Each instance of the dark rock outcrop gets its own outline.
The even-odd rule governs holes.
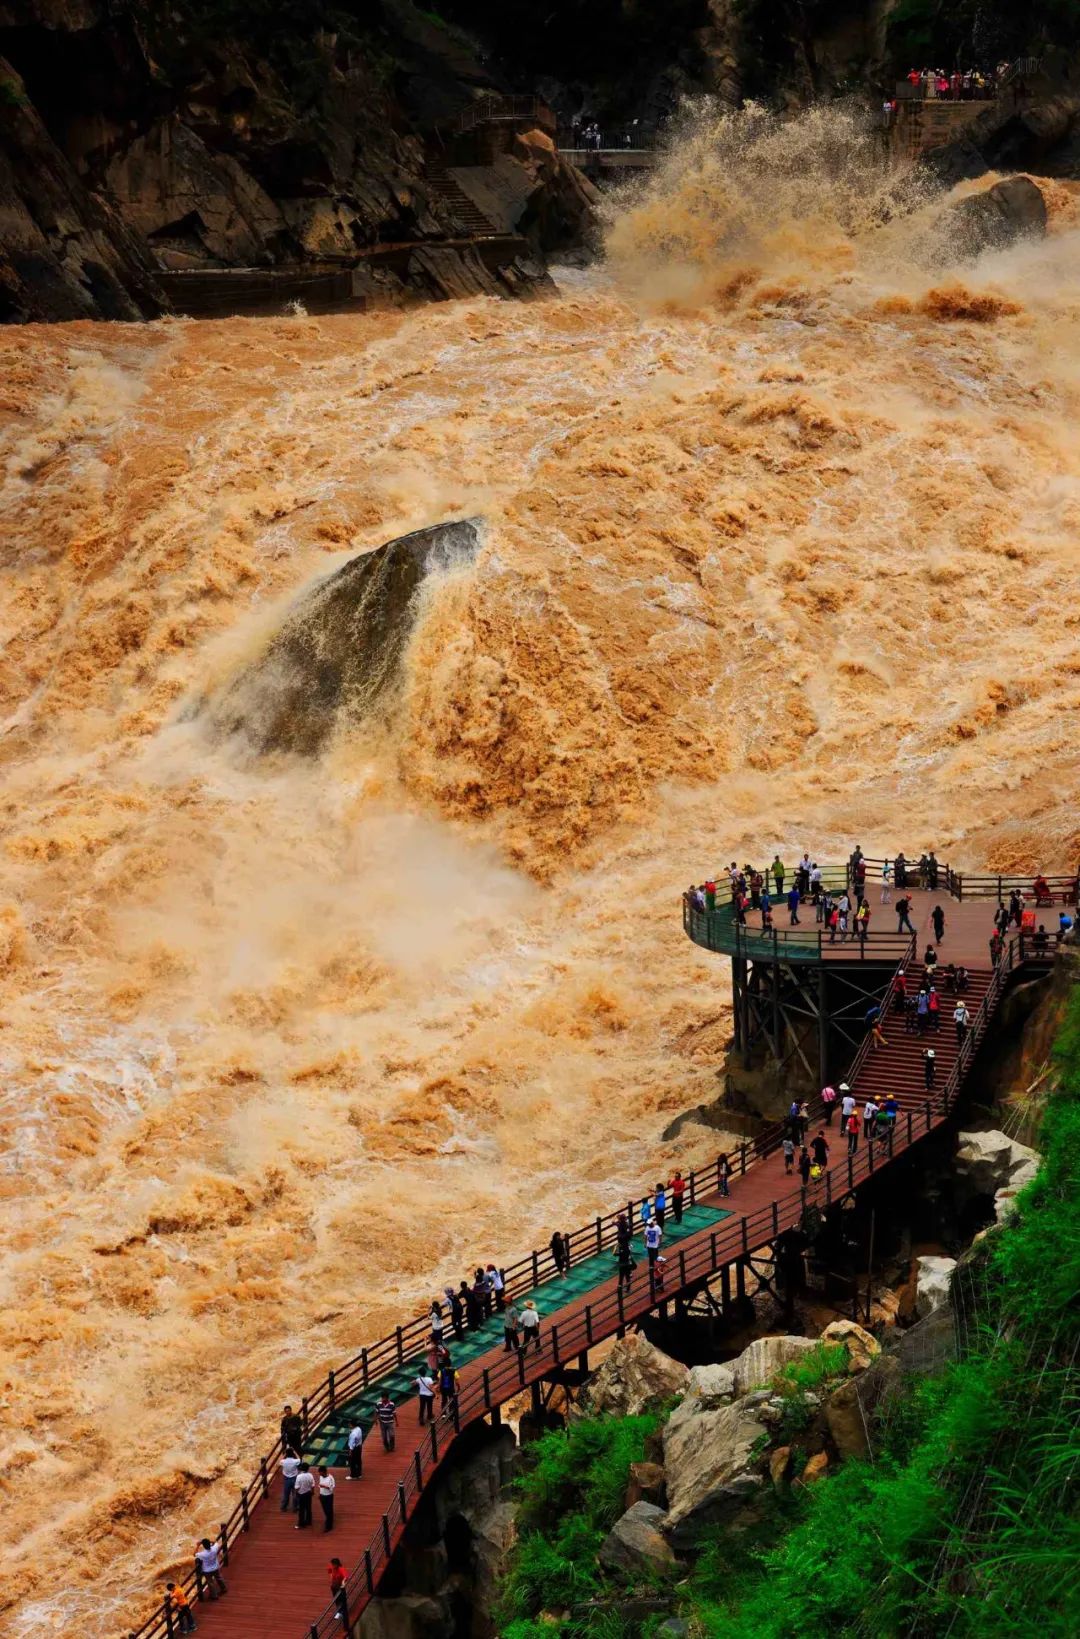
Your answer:
[[[953,141],[927,153],[923,160],[924,167],[947,187],[992,172],[1035,171],[1042,175],[1080,176],[1080,97],[1062,94],[1020,109],[1006,103],[992,103]]]
[[[412,533],[354,559],[302,597],[287,616],[259,659],[245,668],[208,699],[198,702],[192,714],[201,718],[216,737],[240,737],[260,754],[275,752],[315,756],[331,736],[343,710],[358,718],[371,711],[391,691],[411,628],[417,590],[427,574],[472,560],[479,545],[478,520],[443,524]]]
[[[1047,214],[1045,201],[1038,186],[1026,176],[1014,176],[997,183],[985,191],[958,201],[949,207],[948,237],[954,254],[959,247],[968,255],[974,257],[989,249],[1001,249],[1024,237],[1042,237],[1046,232]]]
[[[359,270],[350,299],[528,294],[546,284],[545,255],[588,224],[593,209],[586,188],[552,150],[540,167],[526,153],[506,161],[519,175],[523,229],[478,254],[476,224],[465,196],[432,185],[431,159],[453,163],[458,119],[476,97],[506,90],[467,39],[405,0],[373,0],[363,7],[326,11],[314,0],[304,24],[268,0],[231,5],[199,0],[0,0],[0,314],[6,319],[146,316],[170,306],[154,272],[299,269]],[[515,138],[511,129],[496,132],[504,151]],[[250,279],[236,293],[244,308]]]

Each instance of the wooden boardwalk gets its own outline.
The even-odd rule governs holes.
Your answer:
[[[492,1346],[461,1367],[457,1421],[439,1420],[433,1435],[419,1427],[417,1399],[396,1397],[399,1423],[395,1452],[384,1451],[371,1417],[379,1383],[373,1382],[347,1405],[363,1407],[366,1435],[362,1478],[354,1482],[336,1465],[335,1531],[325,1535],[317,1499],[311,1530],[297,1531],[293,1514],[279,1511],[280,1477],[269,1475],[263,1496],[252,1499],[246,1527],[230,1540],[226,1597],[195,1607],[200,1631],[214,1639],[319,1639],[344,1630],[329,1602],[328,1560],[337,1553],[350,1574],[350,1627],[372,1594],[426,1485],[454,1442],[456,1433],[562,1366],[573,1366],[593,1343],[620,1333],[663,1301],[697,1286],[800,1223],[807,1199],[796,1177],[786,1176],[778,1139],[770,1153],[743,1163],[746,1169],[732,1180],[730,1198],[719,1196],[714,1168],[697,1175],[697,1198],[683,1237],[667,1251],[666,1292],[652,1290],[643,1251],[629,1293],[618,1293],[612,1257],[597,1219],[591,1283],[569,1295],[556,1279],[540,1286],[537,1301],[542,1317],[540,1348],[523,1357]],[[958,905],[942,894],[916,893],[914,915],[920,958],[929,934],[931,909],[940,902],[948,919],[939,959],[967,965],[972,979],[966,996],[974,1026],[961,1052],[953,1025],[951,999],[943,996],[940,1029],[925,1040],[908,1034],[898,1016],[887,1015],[887,1047],[873,1051],[864,1043],[848,1076],[860,1110],[869,1093],[894,1093],[901,1111],[889,1142],[860,1141],[853,1155],[834,1126],[827,1174],[808,1196],[822,1207],[841,1198],[947,1120],[978,1043],[985,1034],[1010,973],[1031,960],[1030,944],[1011,939],[1000,969],[991,968],[988,945],[993,907],[986,899]],[[928,1044],[935,1048],[938,1074],[931,1093],[924,1086],[922,1052]],[[160,1609],[138,1632],[147,1639],[168,1631]],[[896,926],[891,906],[879,907],[877,888],[871,890],[876,915]],[[811,1135],[821,1124],[817,1104]],[[415,1352],[404,1370],[415,1371]]]

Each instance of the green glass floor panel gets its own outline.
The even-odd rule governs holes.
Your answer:
[[[375,1403],[384,1390],[396,1401],[411,1399],[423,1353],[418,1351],[402,1365],[372,1381],[364,1391],[339,1405],[306,1442],[305,1456],[338,1464],[344,1461],[344,1441],[356,1418],[366,1430],[373,1420]],[[543,1319],[609,1281],[617,1273],[614,1252],[609,1249],[574,1264],[563,1279],[551,1279],[533,1291],[515,1297],[519,1309],[525,1298],[532,1296]],[[460,1368],[503,1342],[503,1315],[497,1312],[488,1317],[481,1326],[457,1339],[448,1328],[444,1335],[455,1367]],[[670,1213],[666,1218],[663,1249],[665,1256],[680,1241],[731,1216],[729,1211],[699,1205],[685,1208],[682,1223],[677,1225]],[[639,1233],[635,1241],[635,1254],[643,1264],[646,1256]]]

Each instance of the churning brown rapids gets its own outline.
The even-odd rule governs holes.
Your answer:
[[[608,262],[531,306],[482,302],[358,316],[26,328],[2,336],[0,1091],[3,1127],[3,1632],[117,1630],[230,1505],[287,1400],[489,1253],[508,1257],[617,1200],[664,1156],[687,1164],[715,1148],[716,1134],[664,1146],[659,1134],[677,1112],[715,1096],[729,1019],[722,967],[683,941],[679,890],[731,858],[926,847],[973,868],[1063,867],[1077,857],[1080,681],[1080,237],[1069,192],[1049,183],[1050,236],[961,267],[934,205],[910,199],[880,227],[885,176],[840,115],[817,115],[776,132],[703,124],[610,228]],[[390,716],[344,715],[317,756],[266,754],[209,732],[191,704],[228,685],[317,578],[401,532],[468,516],[485,520],[479,554],[424,581]]]

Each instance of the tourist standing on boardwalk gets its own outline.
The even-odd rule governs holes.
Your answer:
[[[790,1131],[782,1138],[782,1150],[784,1159],[785,1175],[790,1175],[793,1170],[795,1158],[795,1141]]]
[[[376,1405],[376,1417],[384,1450],[389,1452],[395,1450],[397,1415],[396,1408],[388,1393],[384,1390]]]
[[[616,1250],[618,1273],[618,1290],[625,1288],[629,1291],[634,1271],[637,1266],[636,1261],[633,1257],[629,1243],[624,1243],[620,1241]]]
[[[856,1108],[856,1101],[847,1083],[841,1083],[840,1089],[841,1099],[841,1111],[842,1121],[841,1130],[846,1133],[846,1125],[849,1118]]]
[[[505,1282],[501,1269],[489,1262],[486,1268],[486,1275],[489,1292],[497,1312],[502,1312],[505,1306]]]
[[[966,1005],[961,997],[954,1008],[953,1016],[958,1047],[962,1047],[970,1025],[970,1015]]]
[[[296,1529],[304,1529],[312,1524],[313,1495],[315,1487],[315,1480],[307,1463],[302,1463],[295,1482],[294,1491],[297,1502],[297,1520]]]
[[[337,1611],[337,1619],[342,1620],[348,1627],[348,1607],[347,1574],[339,1558],[333,1556],[328,1567],[331,1595]]]
[[[348,1437],[347,1448],[347,1456],[349,1471],[348,1480],[359,1480],[362,1475],[362,1454],[364,1438],[364,1430],[357,1421],[351,1429]]]
[[[435,1381],[426,1369],[421,1369],[416,1378],[416,1385],[418,1396],[418,1421],[421,1426],[433,1420],[435,1391]]]
[[[845,1129],[848,1145],[848,1154],[853,1155],[857,1152],[860,1127],[860,1117],[854,1108],[846,1120]]]
[[[324,1517],[324,1523],[323,1530],[324,1534],[333,1530],[334,1524],[334,1495],[336,1488],[336,1481],[334,1475],[330,1473],[326,1465],[320,1465],[318,1471],[318,1485],[320,1506]]]
[[[837,1100],[836,1090],[830,1085],[823,1087],[821,1097],[824,1113],[824,1119],[826,1126],[831,1126],[835,1107]]]
[[[662,1231],[665,1223],[667,1203],[666,1187],[662,1181],[656,1185],[653,1214]]]
[[[723,1152],[718,1158],[717,1169],[719,1194],[722,1198],[726,1198],[730,1195],[729,1183],[731,1168],[727,1153]]]
[[[651,1197],[647,1196],[641,1200],[639,1214],[642,1232],[653,1215]]]
[[[197,1629],[193,1613],[186,1595],[181,1585],[169,1580],[166,1584],[165,1602],[167,1610],[176,1612],[179,1634],[193,1634]]]
[[[440,1408],[443,1420],[451,1420],[456,1413],[459,1382],[458,1374],[447,1355],[441,1366],[439,1374]]]
[[[485,1271],[482,1266],[478,1266],[474,1272],[473,1287],[474,1295],[480,1306],[482,1319],[486,1319],[491,1310],[491,1296]]]
[[[683,1219],[683,1206],[686,1184],[680,1170],[676,1170],[668,1186],[670,1191],[672,1207],[676,1224],[681,1224]]]
[[[823,1128],[812,1142],[813,1162],[824,1169],[828,1163],[829,1145]]]
[[[204,1592],[208,1593],[210,1600],[214,1601],[228,1591],[221,1574],[221,1559],[219,1546],[204,1537],[199,1544],[195,1552],[196,1580],[200,1598],[204,1596]]]
[[[504,1333],[504,1352],[516,1352],[520,1346],[519,1332],[520,1326],[520,1317],[516,1304],[512,1301],[509,1308],[504,1311],[503,1327]]]
[[[431,1340],[437,1345],[441,1344],[444,1326],[444,1322],[442,1306],[438,1299],[434,1299],[429,1312],[429,1327]]]
[[[880,903],[885,906],[891,902],[891,881],[892,867],[887,859],[883,864]]]
[[[467,1281],[463,1280],[460,1287],[461,1293],[465,1308],[467,1325],[470,1330],[476,1330],[483,1324],[484,1316],[484,1307],[482,1298],[475,1286],[470,1286]]]
[[[931,915],[936,945],[940,945],[944,938],[945,926],[945,916],[941,905],[935,905]]]
[[[778,853],[776,854],[771,867],[771,871],[775,885],[776,898],[781,898],[783,894],[785,875],[785,868]]]
[[[895,907],[898,919],[898,933],[906,931],[913,935],[915,931],[910,919],[911,900],[909,896],[904,895],[896,901]]]
[[[283,1457],[281,1468],[283,1487],[280,1511],[288,1511],[292,1502],[295,1483],[300,1467],[300,1461],[294,1452],[290,1451]]]
[[[865,897],[860,901],[856,916],[856,930],[861,944],[865,945],[865,941],[869,931],[871,913],[869,903]]]
[[[1003,945],[1002,936],[996,928],[989,942],[989,946],[992,965],[996,968],[1000,962]]]
[[[565,1277],[567,1270],[567,1262],[566,1249],[563,1235],[557,1231],[552,1234],[549,1245],[556,1271],[561,1277]]]
[[[935,1084],[936,1068],[936,1057],[934,1049],[926,1049],[923,1056],[925,1086],[928,1091],[933,1089]]]
[[[654,1217],[646,1227],[644,1235],[644,1241],[648,1257],[650,1269],[654,1266],[659,1250],[662,1238],[662,1231]]]
[[[303,1454],[304,1434],[302,1418],[293,1412],[291,1405],[286,1405],[281,1419],[280,1430],[281,1445],[284,1453],[292,1449],[298,1456]]]
[[[523,1353],[527,1352],[531,1342],[538,1353],[540,1349],[540,1322],[541,1318],[533,1300],[526,1299],[521,1315],[521,1321],[523,1337]]]
[[[799,925],[798,911],[800,900],[800,893],[797,885],[793,885],[787,896],[787,902],[789,914],[789,926]]]
[[[812,1165],[811,1158],[809,1153],[804,1145],[800,1152],[798,1167],[803,1187],[805,1188],[809,1182]]]
[[[464,1304],[461,1294],[448,1285],[444,1290],[444,1295],[448,1301],[451,1323],[455,1337],[460,1341],[464,1336]]]
[[[894,864],[895,883],[898,889],[903,890],[907,888],[907,866],[906,857],[902,851],[896,857]]]

